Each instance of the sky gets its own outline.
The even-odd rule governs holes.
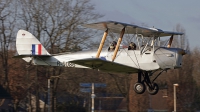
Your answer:
[[[190,48],[200,47],[200,0],[91,0],[91,1],[95,6],[97,12],[104,15],[104,17],[99,19],[99,21],[105,21],[110,20],[115,21],[132,24],[133,23],[137,25],[141,25],[144,24],[148,26],[149,27],[153,27],[161,29],[164,31],[173,31],[174,28],[175,30],[176,25],[179,24],[186,30],[185,35],[186,35],[190,45]]]

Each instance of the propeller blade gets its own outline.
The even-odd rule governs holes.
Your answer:
[[[179,50],[178,53],[182,55],[188,54],[187,53],[187,51],[182,49],[183,50]]]

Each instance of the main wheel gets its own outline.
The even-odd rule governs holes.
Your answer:
[[[154,82],[151,89],[148,85],[147,89],[148,93],[152,95],[153,95],[157,94],[159,90],[159,86],[155,83]]]
[[[146,88],[145,87],[144,83],[136,83],[134,86],[134,91],[138,94],[140,94],[144,93]]]

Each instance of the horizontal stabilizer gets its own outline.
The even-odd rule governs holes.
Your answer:
[[[103,71],[109,72],[113,72],[118,73],[118,72],[123,73],[137,73],[138,71],[138,69],[128,66],[113,62],[105,60],[103,60],[99,58],[90,58],[86,59],[78,60],[71,61],[69,62],[84,66],[94,69],[97,69]]]
[[[32,55],[28,54],[30,55],[17,55],[12,57],[15,58],[21,58],[34,57],[51,57],[51,55]]]

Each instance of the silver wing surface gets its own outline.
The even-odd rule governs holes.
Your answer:
[[[145,37],[150,37],[154,36],[159,37],[175,35],[183,35],[183,33],[177,32],[164,31],[160,29],[152,28],[148,28],[142,27],[135,25],[129,24],[113,21],[103,21],[105,22],[100,22],[88,24],[82,25],[85,27],[101,30],[105,31],[106,30],[110,31],[114,33],[120,33],[125,26],[125,33],[128,34],[141,34]]]
[[[117,72],[124,73],[137,73],[138,71],[138,69],[128,66],[113,62],[100,59],[101,58],[90,58],[86,59],[78,60],[71,61],[69,62],[84,66],[94,69],[98,69],[102,71],[111,72],[112,72],[119,73]]]

